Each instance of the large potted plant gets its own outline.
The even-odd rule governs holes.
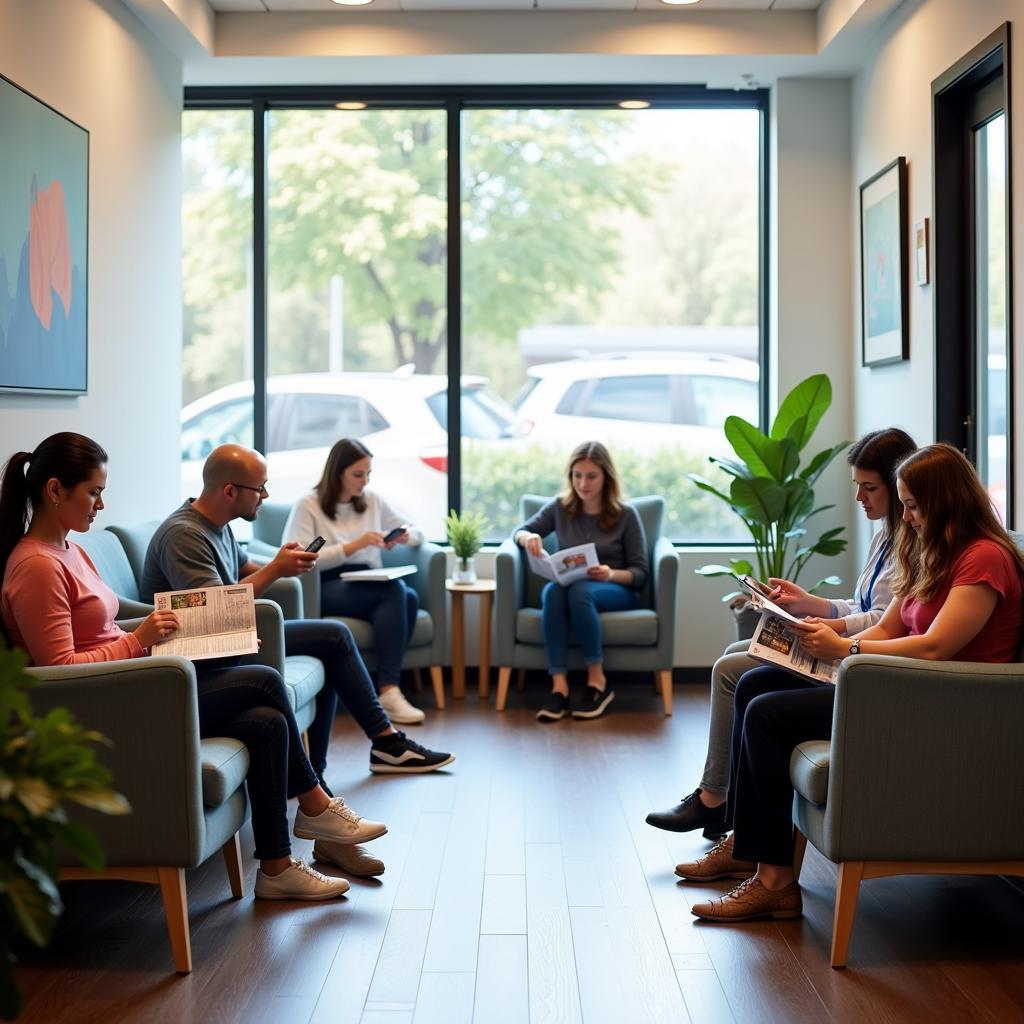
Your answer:
[[[848,440],[819,451],[801,468],[801,456],[832,401],[832,391],[828,375],[818,374],[801,381],[784,399],[767,434],[739,416],[728,416],[723,430],[737,458],[709,458],[732,479],[727,493],[697,474],[689,474],[696,486],[720,499],[741,519],[751,536],[755,559],[731,559],[729,565],[709,564],[695,571],[708,577],[754,575],[763,581],[772,576],[797,581],[812,555],[836,556],[847,548],[842,526],[825,529],[812,542],[807,539],[810,520],[835,506],[815,504],[814,485],[835,457],[849,445]],[[757,614],[750,618],[748,602],[737,591],[724,596],[736,612],[738,636],[750,636]],[[809,590],[841,582],[835,575],[816,582]]]
[[[91,831],[67,817],[61,803],[67,800],[107,813],[124,814],[131,810],[125,798],[110,788],[110,771],[96,760],[94,745],[105,742],[104,737],[75,723],[66,708],[54,708],[41,719],[32,714],[27,692],[36,682],[25,669],[27,659],[21,651],[5,649],[0,643],[0,1017],[11,1020],[20,1012],[20,997],[13,974],[15,943],[24,939],[38,946],[46,946],[63,907],[57,885],[58,870],[55,848],[58,842],[70,847],[86,866],[97,870],[103,866],[103,853]]]

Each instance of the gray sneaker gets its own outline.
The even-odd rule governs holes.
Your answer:
[[[262,869],[258,870],[255,885],[255,896],[260,899],[309,901],[317,901],[330,899],[343,895],[349,888],[349,882],[343,878],[329,877],[308,866],[304,861],[292,858],[291,863],[284,871],[274,876],[267,876]]]
[[[293,831],[295,836],[303,839],[326,840],[350,845],[370,841],[386,834],[387,828],[385,824],[364,819],[348,806],[341,797],[332,797],[326,810],[315,816],[308,816],[300,808],[297,812]]]

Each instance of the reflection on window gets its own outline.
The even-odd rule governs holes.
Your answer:
[[[668,375],[657,376],[608,378],[595,382],[589,397],[581,411],[582,415],[600,418],[630,420],[654,423],[669,423],[673,421]]]
[[[726,376],[695,376],[691,378],[696,423],[705,426],[721,428],[729,415],[738,415],[752,423],[757,423],[758,400],[757,385],[752,381],[739,380]]]

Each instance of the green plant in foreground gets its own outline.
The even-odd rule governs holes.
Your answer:
[[[87,867],[97,869],[103,867],[103,852],[92,833],[81,824],[69,821],[61,805],[65,799],[108,814],[125,814],[131,810],[125,798],[110,788],[111,772],[96,760],[94,744],[107,742],[103,736],[74,722],[67,708],[54,708],[41,718],[33,715],[27,693],[36,681],[25,669],[28,658],[20,651],[0,648],[0,1016],[10,1020],[20,1013],[20,997],[13,974],[14,946],[20,936],[41,947],[48,943],[63,907],[57,885],[56,843],[61,842],[73,850]]]
[[[483,537],[489,526],[486,517],[477,512],[463,511],[460,516],[453,508],[446,519],[446,530],[448,540],[457,558],[464,560],[473,557],[481,548]]]
[[[842,442],[817,453],[802,470],[801,454],[830,405],[833,392],[827,375],[817,374],[796,385],[784,399],[767,435],[739,416],[729,416],[724,423],[724,433],[736,455],[736,459],[709,458],[732,479],[727,495],[698,474],[688,474],[697,487],[724,501],[743,522],[751,536],[755,551],[756,567],[747,559],[731,559],[729,566],[713,564],[695,570],[705,577],[752,574],[763,580],[774,577],[796,580],[812,555],[836,556],[847,548],[842,526],[823,531],[813,543],[805,542],[808,521],[835,505],[815,506],[814,485],[831,462],[850,442]],[[842,582],[832,575],[815,584],[812,590],[822,585]]]

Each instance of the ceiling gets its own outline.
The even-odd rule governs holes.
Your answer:
[[[599,11],[666,10],[663,0],[376,0],[360,7],[342,6],[327,0],[207,0],[216,12],[255,12],[280,13],[336,11],[341,16],[370,11],[379,13],[399,11],[413,13],[443,11],[519,11],[531,9],[569,11]],[[695,5],[680,6],[679,10],[750,11],[818,10],[824,0],[701,0]]]

